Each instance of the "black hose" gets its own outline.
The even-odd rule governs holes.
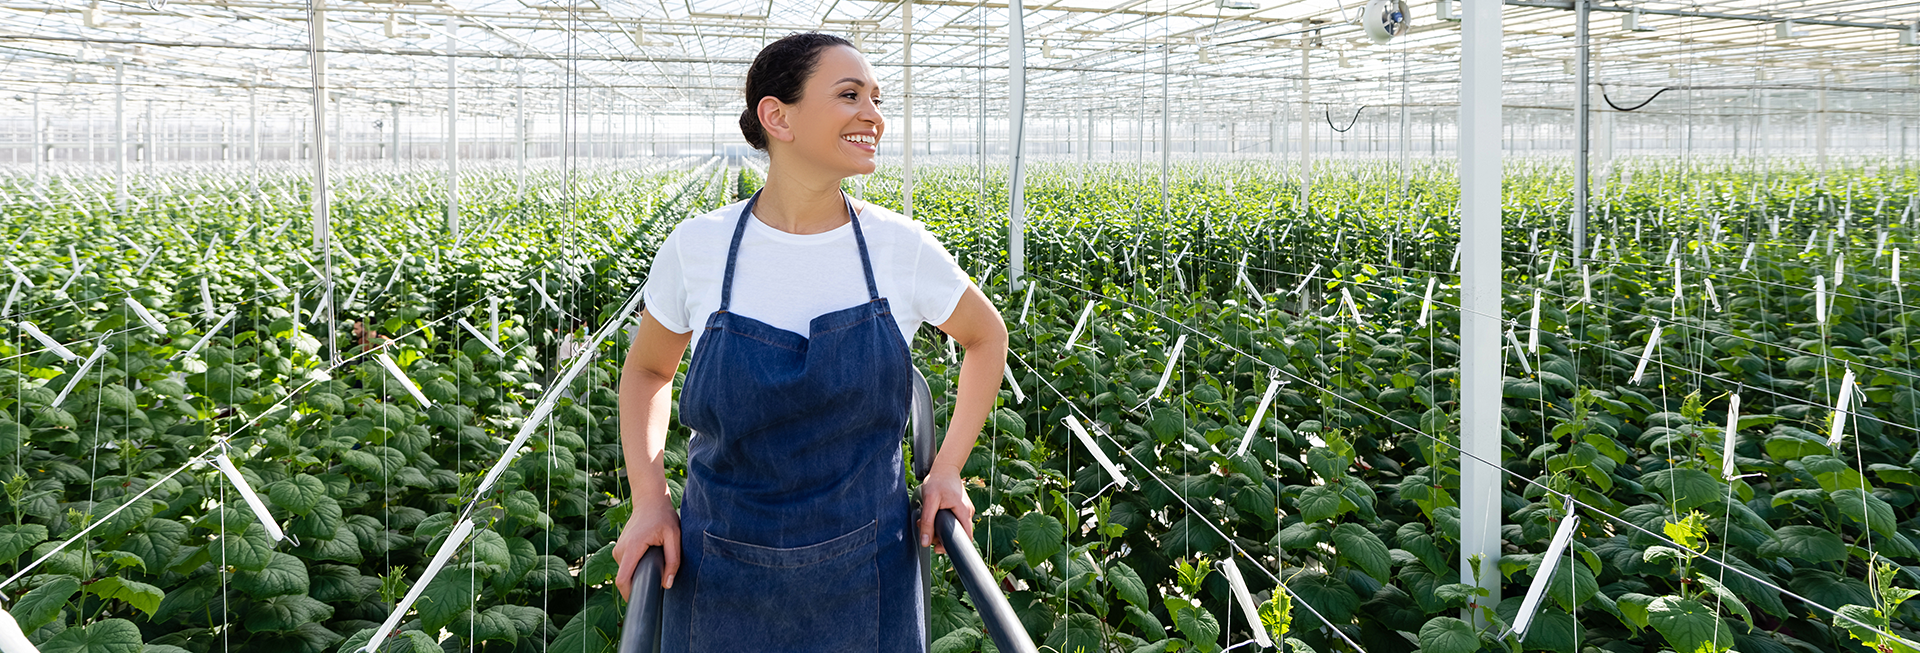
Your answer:
[[[1663,87],[1659,89],[1645,100],[1638,104],[1630,108],[1623,108],[1619,105],[1614,103],[1606,93],[1605,86],[1599,85],[1602,91],[1603,99],[1608,105],[1617,111],[1626,112],[1634,111],[1645,106],[1668,90],[1672,90],[1676,87]]]
[[[1341,128],[1334,125],[1330,110],[1324,110],[1327,122],[1330,128],[1337,132],[1343,133],[1351,130],[1356,123],[1360,114],[1368,105],[1361,105],[1355,112],[1347,127]]]

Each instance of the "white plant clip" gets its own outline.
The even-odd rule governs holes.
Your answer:
[[[1010,364],[1003,365],[1003,375],[1014,395],[1015,404],[1019,404],[1024,402],[1024,394],[1014,376]]]
[[[1259,289],[1254,285],[1246,274],[1244,265],[1245,257],[1243,256],[1240,269],[1237,275],[1237,279],[1246,289],[1249,294],[1260,306],[1263,310],[1267,307],[1267,303]]]
[[[1314,277],[1317,272],[1322,266],[1316,263],[1314,267],[1303,277],[1301,281],[1296,287],[1293,292],[1294,295],[1299,296],[1304,292],[1308,284]]]
[[[1082,442],[1113,479],[1113,484],[1125,486],[1128,479],[1121,471],[1107,456],[1088,433],[1074,415],[1068,415],[1063,420],[1070,429]]]
[[[1582,268],[1582,301],[1588,304],[1592,304],[1593,300],[1592,295],[1591,278],[1589,266],[1583,263]]]
[[[207,279],[203,276],[199,281],[199,292],[202,303],[203,315],[204,319],[213,319],[215,312],[215,308]]]
[[[0,653],[39,653],[38,648],[32,644],[10,613],[0,610]]]
[[[207,343],[231,320],[237,315],[237,311],[231,311],[223,317],[187,350],[175,356],[180,357],[191,356],[201,349]]]
[[[1558,249],[1551,251],[1549,266],[1542,280],[1543,284],[1551,282],[1557,269],[1557,265],[1559,257]]]
[[[1734,454],[1739,418],[1740,403],[1741,399],[1739,393],[1733,393],[1730,398],[1727,422],[1724,433],[1722,471],[1723,480],[1732,481],[1737,475]]]
[[[1703,284],[1705,293],[1708,300],[1715,311],[1719,312],[1723,310],[1718,298],[1716,290],[1711,277],[1703,277]]]
[[[10,314],[11,308],[19,297],[20,281],[16,279],[12,284],[3,303],[0,303],[0,316],[4,316]]]
[[[1751,259],[1758,242],[1750,242],[1747,246],[1739,267],[1739,271],[1744,272],[1748,270]]]
[[[217,454],[214,460],[219,469],[232,483],[273,540],[278,541],[287,539],[287,537],[260,498],[226,453]]]
[[[376,359],[402,386],[412,396],[424,407],[433,407],[433,402],[422,393],[420,389],[390,357],[383,350],[376,353]]]
[[[124,243],[144,257],[149,255],[148,250],[123,234],[118,235],[119,240]]]
[[[1530,319],[1530,329],[1527,347],[1528,354],[1537,353],[1540,339],[1541,306],[1542,294],[1541,290],[1535,288]]]
[[[1816,323],[1824,325],[1827,320],[1826,292],[1825,277],[1816,275],[1815,282],[1815,309]]]
[[[1459,268],[1461,252],[1461,246],[1458,243],[1452,255],[1450,266],[1450,270],[1458,272]]]
[[[1832,412],[1830,423],[1830,432],[1828,443],[1830,447],[1838,446],[1845,433],[1845,418],[1850,411],[1850,402],[1852,398],[1855,379],[1855,372],[1849,366],[1844,372],[1835,406]]]
[[[1643,377],[1648,364],[1659,343],[1662,332],[1663,326],[1656,323],[1651,333],[1633,375],[1629,380],[1629,384],[1638,384]]]
[[[1263,648],[1272,647],[1273,643],[1262,622],[1257,608],[1233,557],[1229,557],[1221,561],[1220,569],[1229,581],[1231,592],[1254,634],[1257,643]],[[1275,587],[1276,592],[1287,591],[1282,587]]]
[[[1833,289],[1837,292],[1844,282],[1845,259],[1844,256],[1837,256],[1834,261],[1833,284]]]
[[[103,341],[73,374],[68,383],[49,405],[51,407],[58,407],[70,393],[74,390],[90,369],[111,347]]]
[[[455,525],[418,580],[412,586],[402,600],[361,650],[366,653],[374,653],[390,633],[398,626],[401,619],[405,616],[427,586],[471,533],[474,526],[472,519],[462,519],[459,524]]]
[[[1096,304],[1095,300],[1089,300],[1086,306],[1078,318],[1063,348],[1066,351],[1070,351],[1078,337],[1085,328],[1092,312]]]
[[[1605,237],[1604,233],[1596,236],[1595,240],[1588,257],[1590,259],[1597,259],[1601,251]]]
[[[1515,358],[1521,363],[1524,373],[1528,375],[1532,375],[1533,371],[1527,358],[1525,349],[1518,340],[1511,326],[1505,333],[1505,337],[1507,340]]]
[[[1183,334],[1176,338],[1176,341],[1171,350],[1161,376],[1155,388],[1141,404],[1142,407],[1159,397],[1169,383],[1171,375],[1176,368],[1178,360],[1183,350],[1187,335]]]
[[[1664,261],[1664,265],[1672,265],[1677,257],[1679,241],[1677,240],[1672,240]]]
[[[1573,504],[1568,502],[1568,510],[1548,548],[1541,559],[1540,567],[1533,580],[1516,616],[1511,630],[1514,635],[1523,639],[1538,610],[1541,599],[1577,526],[1578,518],[1573,511]]]
[[[131,296],[123,296],[123,302],[135,315],[141,321],[147,326],[162,335],[167,335],[166,327],[142,304]]]
[[[64,360],[70,361],[81,358],[69,349],[43,332],[35,324],[22,320],[18,324],[21,330]]]
[[[1424,327],[1428,325],[1432,306],[1432,297],[1437,281],[1437,277],[1430,277],[1425,292],[1418,320],[1417,321],[1417,326]]]
[[[1244,455],[1248,448],[1252,439],[1263,423],[1264,417],[1277,391],[1283,382],[1276,373],[1270,373],[1270,379],[1269,384],[1263,395],[1235,453],[1236,457]]]
[[[260,268],[261,274],[280,291],[290,290],[281,279],[276,275],[264,268]]]
[[[500,321],[498,313],[498,309],[501,299],[497,296],[489,296],[489,318],[491,323],[492,335],[491,341],[498,342],[500,338]]]
[[[1342,296],[1342,301],[1349,310],[1357,326],[1365,327],[1366,323],[1346,285],[1342,285],[1340,289]]]
[[[493,341],[471,324],[463,317],[457,319],[457,324],[499,357],[506,358],[506,353]]]
[[[529,285],[535,290],[542,301],[542,307],[557,312],[562,312],[557,303],[547,292],[544,288],[544,276],[541,283],[530,282]]]
[[[1022,305],[1019,321],[1020,324],[1026,324],[1035,289],[1038,285],[1029,282]]]

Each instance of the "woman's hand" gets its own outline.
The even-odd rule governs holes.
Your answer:
[[[962,481],[956,473],[941,467],[935,467],[921,484],[922,512],[919,527],[922,547],[931,543],[936,553],[947,554],[943,544],[934,533],[935,517],[940,509],[950,509],[959,521],[971,541],[973,534],[975,509]]]
[[[612,554],[618,564],[615,581],[623,599],[631,600],[632,576],[641,558],[652,545],[664,547],[664,563],[662,569],[662,588],[670,588],[680,563],[681,549],[679,516],[667,495],[656,495],[651,498],[636,497],[635,510],[616,541]]]

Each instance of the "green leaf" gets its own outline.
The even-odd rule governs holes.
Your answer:
[[[1624,617],[1634,626],[1638,628],[1646,628],[1650,624],[1648,610],[1655,597],[1642,594],[1629,592],[1622,595],[1616,599],[1616,606]]]
[[[1725,609],[1746,621],[1750,626],[1753,622],[1753,615],[1739,595],[1713,578],[1705,574],[1695,573],[1695,580],[1708,589],[1720,602],[1719,607]]]
[[[142,640],[139,628],[129,621],[115,618],[68,629],[50,639],[39,647],[41,653],[142,653]]]
[[[1648,607],[1649,624],[1661,634],[1677,653],[1718,653],[1729,650],[1734,645],[1734,633],[1713,610],[1693,599],[1683,599],[1673,596],[1663,596],[1654,600]]]
[[[0,526],[0,562],[14,561],[35,545],[46,540],[48,536],[47,527],[37,524]]]
[[[1665,496],[1676,511],[1682,512],[1724,500],[1727,486],[1704,471],[1690,468],[1670,467],[1645,474],[1639,479],[1648,488]]]
[[[472,607],[476,597],[473,576],[464,565],[448,565],[438,574],[421,594],[415,605],[421,616],[421,624],[424,631],[435,632],[451,623],[458,616]]]
[[[483,576],[504,571],[512,567],[512,558],[510,550],[503,536],[497,531],[490,529],[476,529],[473,534],[470,545],[470,551],[473,559],[484,567],[481,571]]]
[[[1166,629],[1150,611],[1134,605],[1129,604],[1124,606],[1124,611],[1128,622],[1132,624],[1149,639],[1157,639],[1166,637]]]
[[[1441,616],[1430,620],[1419,629],[1418,637],[1421,653],[1474,653],[1480,650],[1480,640],[1478,634],[1471,625],[1457,618]]]
[[[1835,490],[1828,495],[1830,499],[1843,516],[1883,537],[1894,537],[1896,518],[1892,506],[1878,497],[1857,488]]]
[[[1775,531],[1775,538],[1760,547],[1759,554],[1765,557],[1791,557],[1813,563],[1832,562],[1846,559],[1848,555],[1847,549],[1838,534],[1815,526],[1803,525],[1781,527]]]
[[[1065,531],[1063,525],[1055,517],[1039,512],[1030,512],[1020,518],[1016,540],[1030,566],[1036,566],[1040,563],[1047,560],[1060,550],[1065,541]]]
[[[297,515],[305,515],[319,502],[321,498],[327,496],[327,487],[318,478],[304,474],[299,474],[272,484],[268,489],[268,494],[273,503]]]
[[[929,649],[930,653],[969,653],[975,650],[982,637],[980,632],[970,627],[963,627],[948,632],[932,642]]]
[[[1377,536],[1360,525],[1351,523],[1343,523],[1334,528],[1332,535],[1336,548],[1340,555],[1380,583],[1384,584],[1390,581],[1391,560],[1386,546]]]
[[[1146,586],[1135,570],[1123,562],[1114,562],[1105,572],[1105,579],[1114,587],[1119,598],[1134,606],[1144,609],[1149,609],[1153,606]]]
[[[1330,520],[1340,514],[1341,500],[1339,489],[1329,485],[1310,486],[1302,490],[1296,502],[1296,506],[1303,521],[1310,522]]]
[[[238,573],[234,578],[235,587],[255,598],[265,598],[290,594],[307,594],[309,590],[308,568],[300,559],[287,553],[273,552],[266,566],[258,571]]]
[[[40,586],[19,597],[9,610],[24,632],[30,633],[52,621],[68,603],[69,599],[82,588],[79,579],[59,574]]]
[[[1220,625],[1216,617],[1203,607],[1180,599],[1168,599],[1169,611],[1177,629],[1200,651],[1219,651],[1218,642],[1220,631]]]
[[[1075,612],[1069,615],[1057,625],[1047,638],[1043,646],[1065,653],[1080,651],[1095,653],[1106,650],[1104,643],[1104,624],[1093,615]]]
[[[106,600],[118,599],[124,601],[135,608],[152,616],[166,594],[157,587],[151,585],[114,576],[98,580],[86,586],[87,592]]]
[[[496,606],[477,614],[471,611],[461,612],[447,629],[460,637],[466,638],[471,632],[471,641],[501,640],[510,643],[518,643],[519,631],[513,619],[501,609],[508,606]]]
[[[282,595],[256,602],[246,613],[245,624],[248,630],[256,633],[294,631],[304,624],[326,620],[331,617],[334,611],[333,607],[305,595]]]

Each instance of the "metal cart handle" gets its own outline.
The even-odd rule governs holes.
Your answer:
[[[985,628],[998,650],[1008,653],[1038,653],[1035,646],[957,517],[948,509],[942,508],[935,517],[935,529],[967,594],[981,614]],[[633,569],[632,597],[628,604],[618,653],[657,653],[660,649],[662,609],[664,590],[660,585],[664,564],[664,553],[660,546],[652,546]],[[930,470],[935,451],[932,400],[925,378],[916,367],[913,371],[911,421],[913,440],[913,465],[916,478],[924,479]],[[920,547],[919,560],[921,586],[930,604],[932,547]],[[916,487],[912,510],[913,522],[917,526],[920,516],[920,501]]]

